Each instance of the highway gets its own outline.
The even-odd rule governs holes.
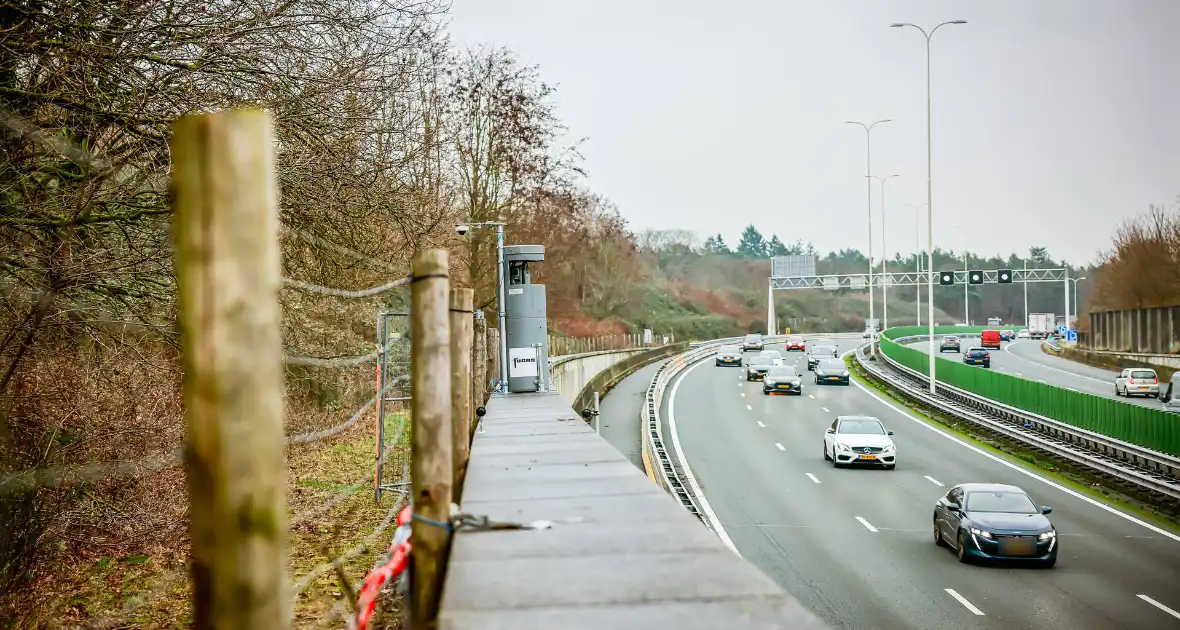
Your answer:
[[[1180,628],[1180,535],[1136,520],[920,420],[860,386],[817,386],[805,379],[802,397],[763,396],[760,383],[746,383],[739,368],[716,367],[709,359],[690,368],[669,386],[663,408],[666,436],[702,502],[705,513],[721,538],[836,628]],[[1023,487],[1039,505],[1051,505],[1061,547],[1056,569],[962,565],[951,551],[933,543],[932,506],[952,485],[970,480],[1009,483]],[[898,444],[897,470],[834,468],[821,457],[824,430],[838,414],[866,414],[882,419]],[[807,375],[802,353],[786,355]],[[841,352],[855,347],[843,341]]]
[[[1082,364],[1045,354],[1040,348],[1042,342],[1038,340],[1017,340],[1010,342],[1003,342],[1001,350],[992,349],[990,369],[1017,377],[1057,386],[1074,391],[1112,398],[1122,401],[1159,409],[1160,403],[1155,398],[1137,397],[1127,398],[1114,395],[1114,380],[1118,373]],[[963,349],[978,346],[979,337],[963,337]],[[920,341],[910,346],[928,353],[930,346],[928,341]],[[951,352],[941,354],[942,358],[950,360],[961,360],[961,355]]]

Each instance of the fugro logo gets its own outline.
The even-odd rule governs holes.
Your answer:
[[[536,358],[534,357],[525,358],[519,357],[513,357],[513,368],[518,367],[522,364],[529,364],[536,363]]]

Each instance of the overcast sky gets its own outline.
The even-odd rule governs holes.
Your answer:
[[[932,39],[935,246],[1005,254],[1040,245],[1076,264],[1093,260],[1123,218],[1144,212],[1150,203],[1174,204],[1180,184],[1180,0],[809,0],[453,0],[451,33],[459,45],[497,44],[514,49],[559,88],[555,101],[573,136],[583,137],[589,188],[614,200],[634,228],[685,228],[703,235],[720,231],[731,246],[749,222],[790,242],[799,237],[823,250],[867,246],[864,130],[843,121],[894,119],[873,129],[872,174],[900,174],[886,186],[887,250],[913,252],[916,236],[914,210],[904,205],[926,203],[925,41],[917,30],[887,27],[897,21],[928,26],[961,18],[970,23],[942,27]],[[879,186],[873,183],[874,251],[881,249]]]

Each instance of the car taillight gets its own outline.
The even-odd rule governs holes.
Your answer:
[[[985,358],[990,358],[990,354],[986,354],[982,357]]]
[[[1129,379],[1129,384],[1135,384],[1135,380],[1133,377]]]
[[[1153,384],[1158,384],[1158,377],[1153,377]]]

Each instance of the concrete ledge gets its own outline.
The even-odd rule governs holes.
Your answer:
[[[549,530],[457,532],[449,561],[438,628],[442,630],[546,628],[580,629],[674,627],[678,630],[768,628],[822,628],[827,627],[755,567],[731,552],[704,526],[575,415],[561,397],[553,393],[498,396],[489,401],[482,431],[475,434],[461,510],[501,521],[525,522],[542,519],[555,523]]]

